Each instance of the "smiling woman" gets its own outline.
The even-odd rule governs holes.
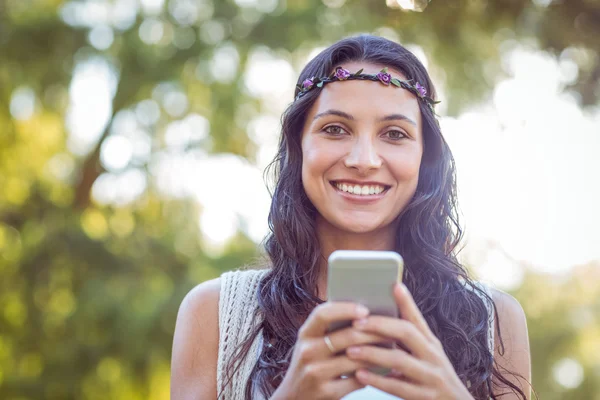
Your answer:
[[[321,231],[327,231],[330,236],[337,236],[339,230],[360,233],[369,233],[370,239],[378,243],[384,238],[392,239],[397,228],[398,216],[412,198],[417,186],[423,149],[423,140],[421,132],[421,117],[417,97],[407,90],[392,90],[365,80],[331,83],[324,87],[307,116],[303,131],[301,144],[303,157],[302,168],[302,179],[307,196],[318,211],[317,220]],[[343,70],[360,70],[375,75],[386,66],[369,64],[362,62],[349,62],[342,65]],[[391,71],[398,76],[405,79],[399,71]]]
[[[454,252],[462,233],[457,217],[454,161],[435,117],[435,91],[423,64],[401,45],[378,37],[365,35],[341,40],[313,58],[301,73],[293,102],[284,115],[279,152],[273,164],[276,180],[269,219],[271,233],[265,242],[269,259],[263,269],[229,272],[217,280],[200,284],[187,295],[179,311],[173,347],[172,374],[172,399],[232,399],[496,399],[529,399],[530,362],[527,329],[522,309],[514,298],[473,281],[457,260]],[[402,319],[372,315],[358,304],[327,301],[327,257],[337,249],[390,250],[400,253],[406,262],[403,283],[395,285],[393,293]],[[354,325],[328,335],[327,328],[331,322],[355,319]],[[364,366],[374,364],[394,371],[385,377],[370,373]],[[400,344],[398,348],[381,348],[372,344],[389,339]]]

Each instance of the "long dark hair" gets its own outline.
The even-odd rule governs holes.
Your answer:
[[[492,386],[492,376],[526,400],[524,392],[500,373],[488,345],[488,312],[482,297],[493,303],[492,299],[476,286],[456,258],[455,250],[462,236],[456,205],[456,188],[454,159],[431,110],[419,101],[423,124],[424,150],[417,189],[411,201],[399,216],[396,249],[405,259],[405,271],[403,279],[432,330],[441,342],[456,372],[476,399],[496,398]],[[239,347],[235,357],[230,361],[227,376],[232,377],[234,368],[246,357],[254,338],[262,334],[262,350],[246,385],[245,398],[250,400],[255,389],[269,398],[281,382],[287,370],[299,328],[315,306],[322,302],[316,295],[321,255],[315,224],[316,210],[305,193],[301,179],[302,162],[301,135],[307,113],[319,95],[320,89],[314,89],[288,106],[282,118],[282,133],[277,154],[269,169],[273,174],[275,183],[269,217],[270,232],[264,244],[272,266],[261,282],[257,294],[259,307],[257,313],[260,322]],[[356,61],[391,67],[424,86],[430,97],[436,99],[435,89],[424,66],[411,52],[394,42],[368,34],[341,40],[323,51],[308,63],[299,76],[298,84],[308,78],[328,76],[335,67],[345,62]],[[499,316],[493,306],[496,321]]]

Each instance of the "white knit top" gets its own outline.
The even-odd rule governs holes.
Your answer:
[[[248,334],[260,321],[255,315],[258,305],[256,294],[259,283],[268,270],[244,270],[224,273],[221,277],[221,284],[219,304],[219,343],[217,369],[217,391],[220,395],[218,400],[240,400],[244,398],[244,391],[251,372],[258,358],[262,342],[262,335],[257,335],[252,344],[247,357],[241,361],[232,378],[230,384],[227,384],[226,369],[231,359],[235,356],[235,352]],[[372,387],[368,387],[350,393],[341,400],[390,400],[399,398],[388,394]],[[493,314],[490,302],[485,302],[490,318],[488,322],[488,331],[489,347],[493,354],[494,339],[493,334]],[[480,284],[482,288],[491,296],[489,289],[486,285]],[[262,396],[255,394],[254,399],[262,400]]]

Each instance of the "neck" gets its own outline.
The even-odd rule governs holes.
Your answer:
[[[342,230],[332,225],[318,215],[316,223],[316,228],[322,256],[319,262],[319,276],[317,288],[317,294],[321,299],[326,300],[327,286],[327,261],[331,253],[336,250],[385,250],[390,251],[395,249],[396,224],[391,224],[381,229],[364,233],[355,233]]]

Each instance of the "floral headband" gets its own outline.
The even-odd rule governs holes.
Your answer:
[[[352,75],[348,70],[338,66],[332,74],[328,77],[320,78],[314,77],[303,80],[302,85],[296,85],[297,93],[295,100],[297,100],[315,87],[322,88],[324,84],[337,81],[354,80],[367,80],[378,81],[387,86],[392,85],[403,88],[410,91],[425,103],[435,116],[434,105],[439,103],[439,101],[435,101],[431,98],[427,96],[427,90],[419,82],[413,83],[412,79],[405,81],[394,78],[387,72],[388,68],[383,68],[378,74],[362,74],[363,68]]]

